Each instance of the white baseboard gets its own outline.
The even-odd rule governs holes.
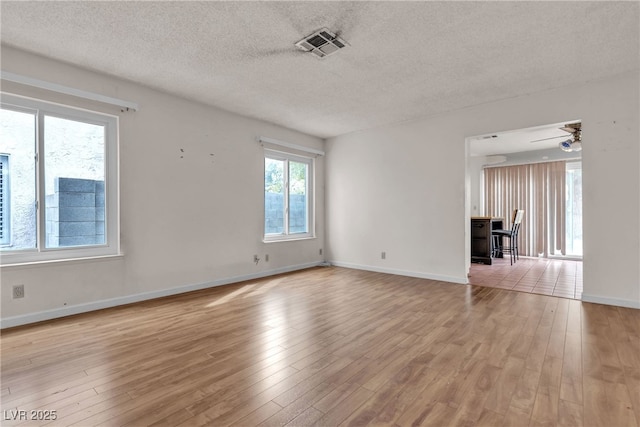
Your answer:
[[[600,304],[616,306],[638,309],[640,309],[640,301],[622,299],[606,297],[595,295],[589,295],[583,293],[581,300],[584,302],[596,303]]]
[[[449,282],[460,284],[469,284],[467,277],[462,278],[451,276],[447,276],[425,273],[377,267],[375,266],[362,265],[342,262],[338,261],[330,261],[330,264],[339,267],[384,273],[405,276]]]
[[[142,293],[70,306],[16,316],[0,319],[0,329],[8,328],[88,312],[148,300],[219,286],[295,271],[322,265],[322,262],[308,263],[284,267],[252,274],[219,279],[213,281]]]

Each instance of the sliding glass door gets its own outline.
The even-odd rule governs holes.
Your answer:
[[[484,168],[484,202],[486,215],[505,219],[509,228],[511,215],[515,209],[523,209],[525,213],[520,233],[519,249],[520,255],[537,257],[578,258],[582,257],[582,177],[580,161],[557,161],[551,162],[506,166],[488,167]]]
[[[582,176],[581,162],[566,162],[566,255],[570,257],[582,257],[583,253],[582,248]]]

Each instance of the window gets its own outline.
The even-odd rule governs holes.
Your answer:
[[[264,240],[270,241],[296,239],[313,237],[313,199],[312,195],[313,159],[275,151],[265,150],[264,175],[264,197],[265,219]]]
[[[2,187],[0,207],[2,211],[2,263],[7,264],[38,261],[68,259],[118,254],[117,139],[117,117],[30,99],[3,94],[0,112],[0,150],[2,162]],[[10,170],[11,174],[10,183],[6,178]]]

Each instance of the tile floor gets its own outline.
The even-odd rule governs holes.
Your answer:
[[[514,290],[524,292],[548,295],[574,299],[581,299],[583,288],[582,261],[522,257],[511,266],[508,258],[493,258],[493,265],[487,265],[475,263],[471,264],[469,279],[470,284],[482,286]]]

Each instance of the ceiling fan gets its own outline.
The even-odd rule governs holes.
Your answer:
[[[582,147],[581,136],[581,122],[571,123],[559,128],[559,129],[571,134],[571,138],[565,140],[560,142],[559,146],[563,151],[568,152],[576,152],[581,151]],[[553,137],[540,139],[532,141],[531,142],[536,142],[554,139],[559,138],[566,138],[565,134]]]

